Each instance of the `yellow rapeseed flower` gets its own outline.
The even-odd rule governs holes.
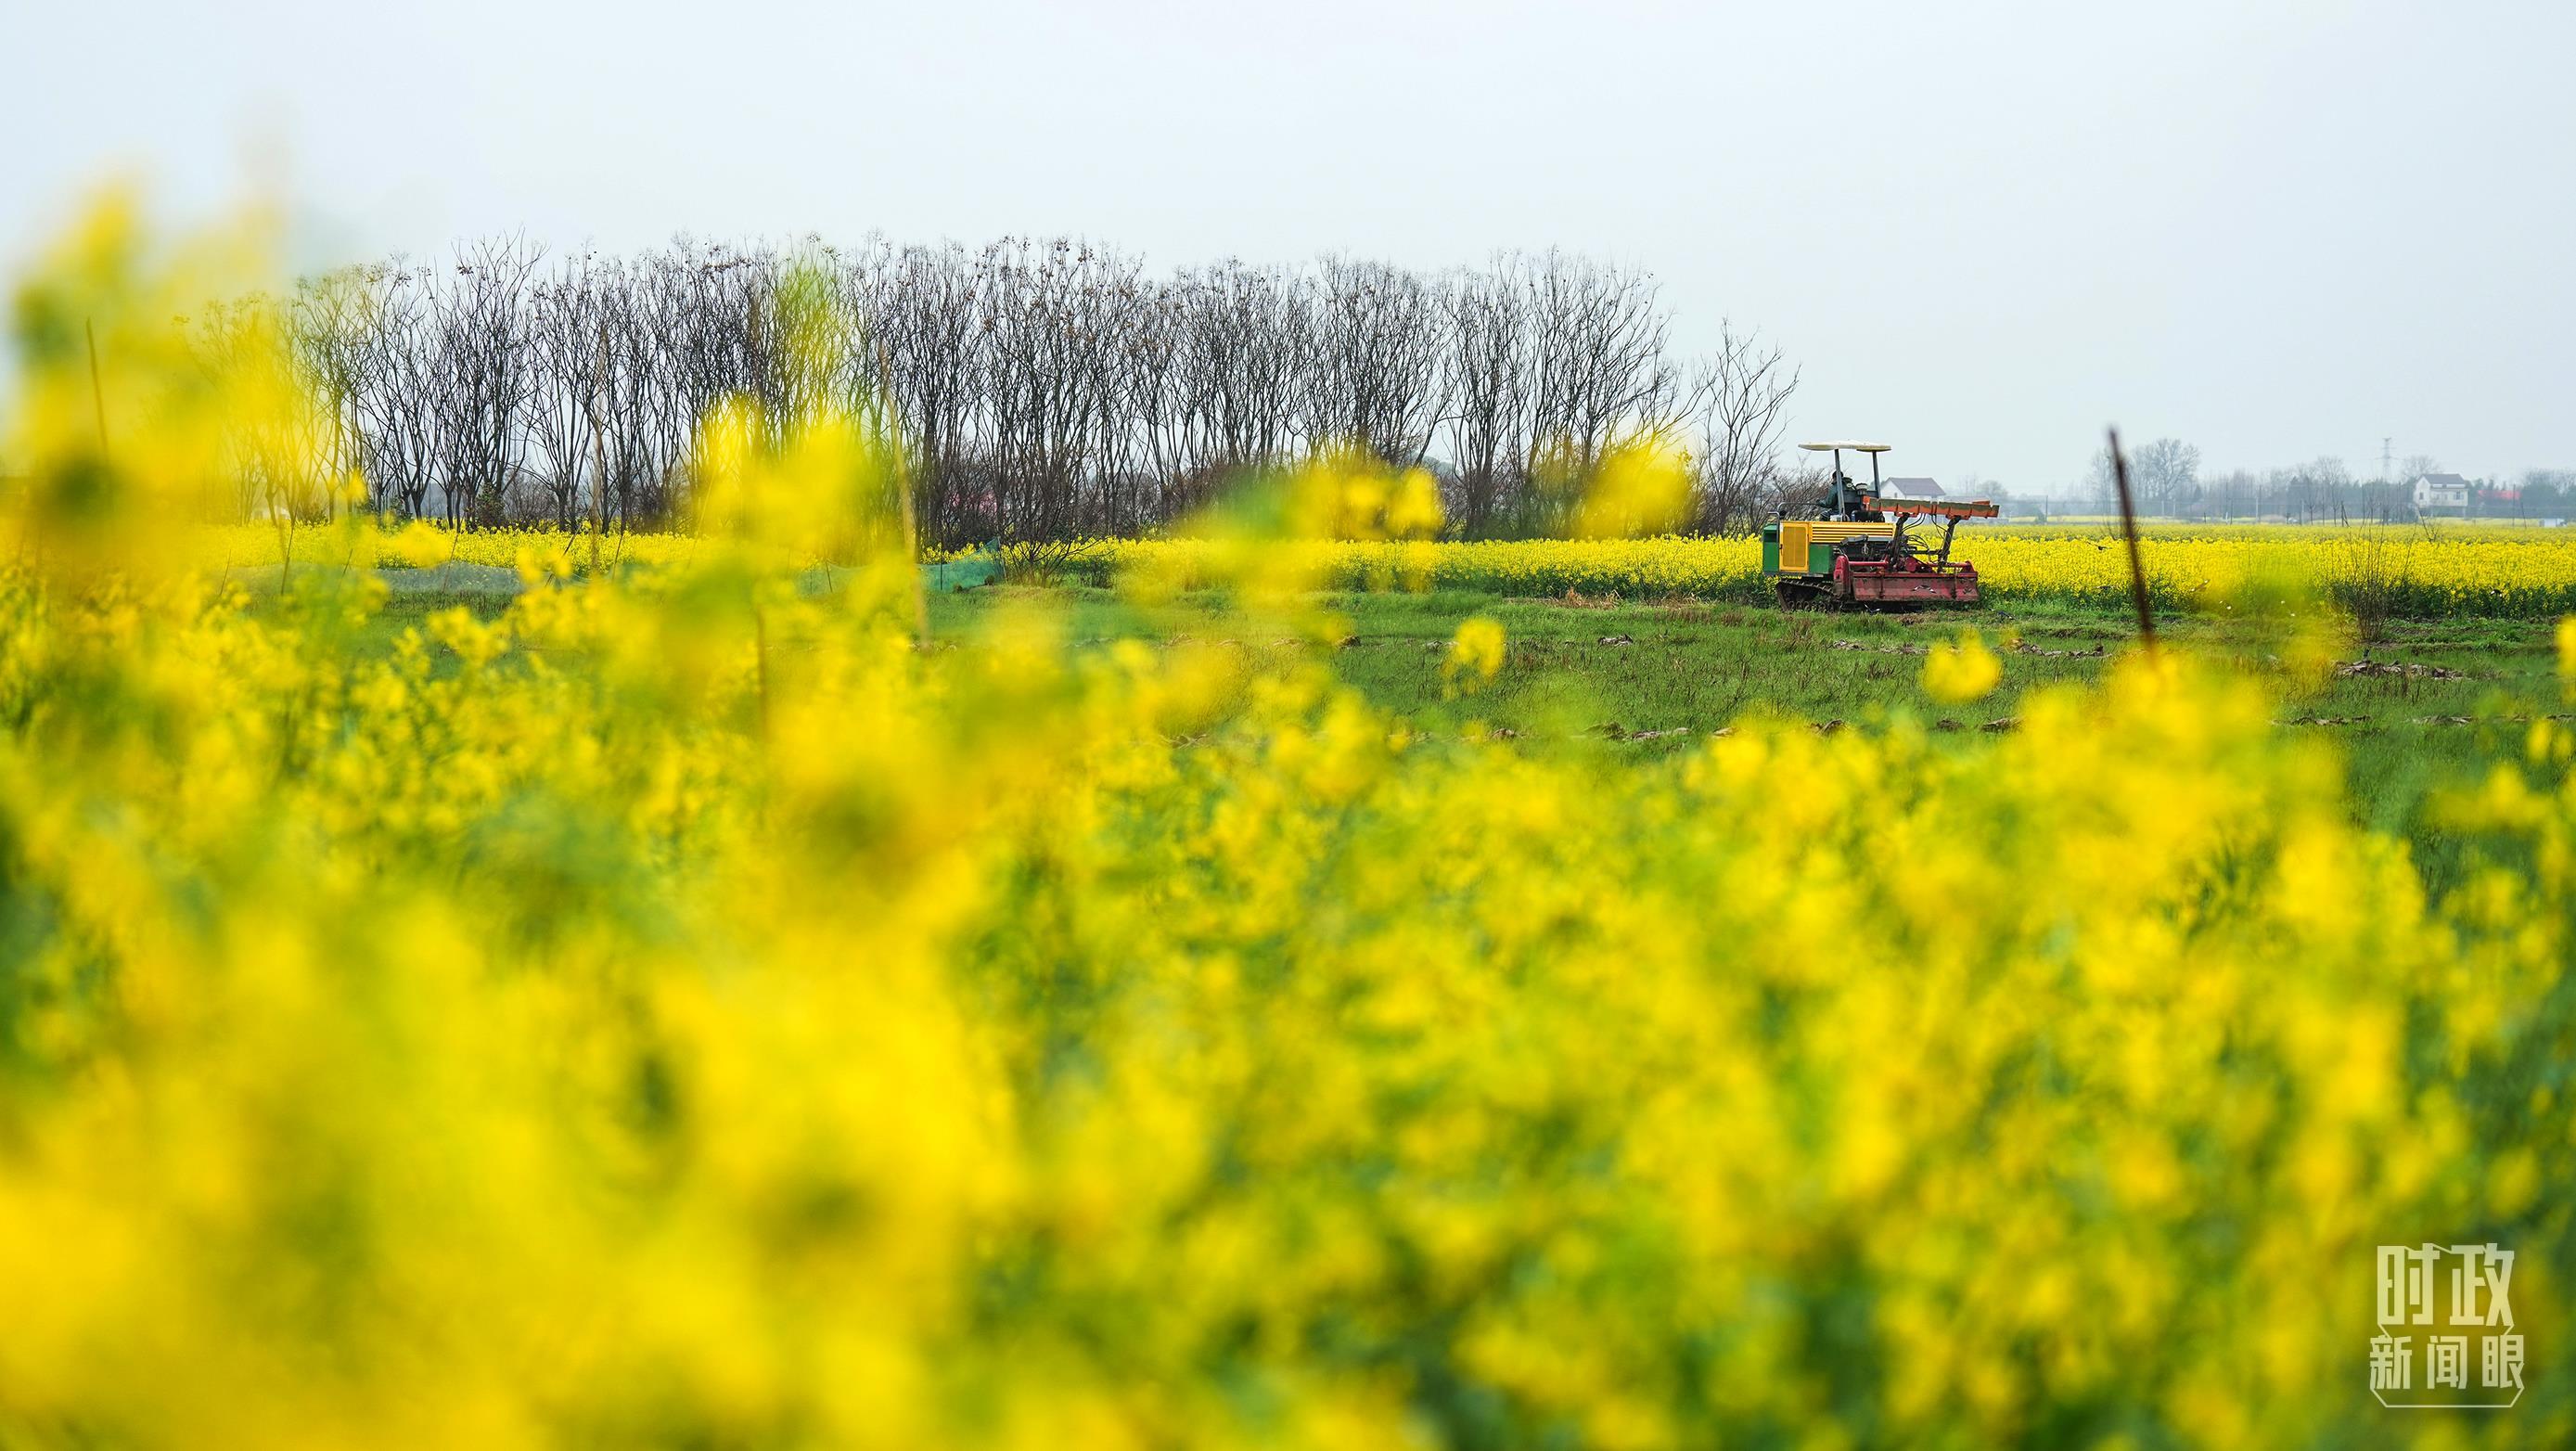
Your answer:
[[[1506,634],[1500,623],[1488,617],[1476,616],[1463,621],[1455,632],[1443,669],[1444,678],[1456,689],[1472,692],[1496,677],[1505,660]]]
[[[2002,680],[2002,660],[1985,645],[1978,631],[1963,631],[1953,642],[1933,647],[1927,654],[1921,674],[1922,687],[1934,700],[1946,705],[1963,704],[1986,696]]]

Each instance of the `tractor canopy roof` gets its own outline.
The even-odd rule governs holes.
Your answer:
[[[1870,496],[1864,500],[1865,507],[1887,513],[1962,519],[1967,518],[1991,518],[2000,516],[1998,506],[1988,500],[1918,499],[1887,496]]]
[[[1890,451],[1892,446],[1883,443],[1846,441],[1806,442],[1800,446],[1806,450],[1817,451],[1848,450],[1870,453],[1879,453]]]

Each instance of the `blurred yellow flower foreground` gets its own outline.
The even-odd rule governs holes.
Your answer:
[[[190,440],[102,456],[65,425],[31,453],[79,518],[18,510],[0,608],[0,1435],[6,1445],[1495,1446],[2357,1444],[2405,1430],[2547,1444],[2570,1431],[2571,1333],[2560,1310],[2576,1169],[2564,1100],[2571,804],[2557,751],[2458,806],[2470,886],[2430,902],[2400,846],[2350,821],[2333,759],[2270,728],[2264,700],[2172,661],[2122,665],[2102,692],[2037,698],[2018,733],[1960,747],[1919,734],[1750,729],[1661,764],[1412,737],[1307,666],[1244,679],[1239,652],[1063,652],[1039,618],[955,650],[911,639],[908,558],[860,551],[840,588],[802,594],[759,528],[621,584],[539,562],[508,613],[361,651],[369,577],[310,569],[272,606],[100,543],[96,514],[155,497],[137,459],[186,470]],[[2433,1239],[2515,1245],[2531,1395],[2483,1423],[2391,1421],[2365,1391],[2372,1245]],[[828,430],[821,445],[727,443],[743,500],[799,469],[862,498],[888,459]]]

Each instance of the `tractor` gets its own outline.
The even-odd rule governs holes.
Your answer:
[[[1890,448],[1881,442],[1808,442],[1803,448],[1834,455],[1830,486],[1820,500],[1793,519],[1786,508],[1762,529],[1762,569],[1783,605],[1825,605],[1873,608],[1979,604],[1982,590],[1974,564],[1950,558],[1955,529],[1962,519],[1997,517],[1999,510],[1991,501],[1914,499],[1887,496],[1880,485],[1878,456]],[[1846,450],[1870,456],[1872,481],[1865,489],[1844,472],[1842,455]],[[1941,520],[1937,547],[1917,534],[1915,521]]]

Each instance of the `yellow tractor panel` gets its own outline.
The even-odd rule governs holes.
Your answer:
[[[1807,575],[1821,572],[1829,566],[1830,549],[1827,562],[1820,565],[1813,552],[1814,545],[1830,545],[1856,539],[1894,537],[1895,525],[1886,523],[1812,521],[1782,521],[1778,528],[1777,570],[1784,575]]]
[[[1807,574],[1812,528],[1811,523],[1790,521],[1780,524],[1778,547],[1778,567],[1782,574]]]

